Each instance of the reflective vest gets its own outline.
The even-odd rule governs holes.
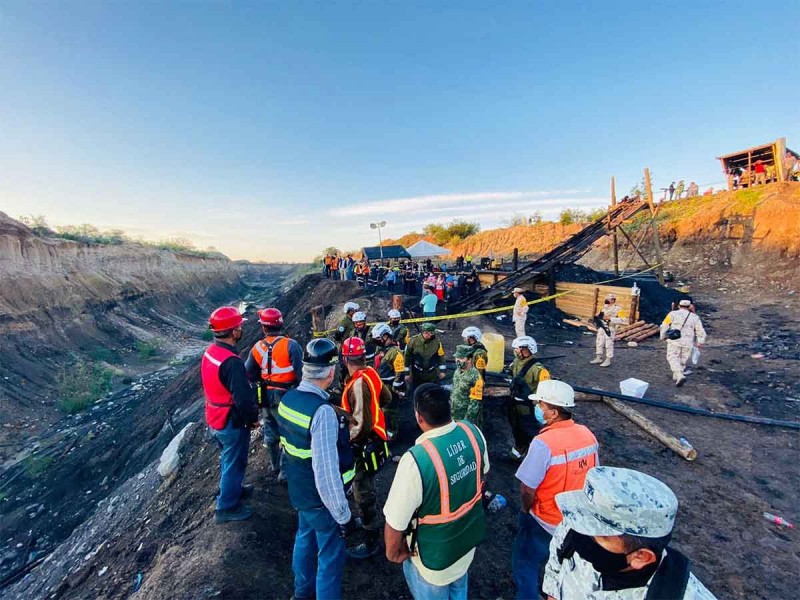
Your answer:
[[[398,355],[402,356],[397,345],[392,345],[385,349],[384,353],[378,353],[375,357],[375,368],[381,380],[390,383],[394,381],[398,374],[395,367],[395,363],[398,359]]]
[[[234,404],[232,393],[222,383],[219,376],[219,369],[223,362],[231,357],[239,357],[236,353],[216,344],[212,344],[206,350],[201,360],[201,377],[205,395],[205,414],[207,423],[212,429],[221,430],[226,427],[230,411]]]
[[[417,513],[416,538],[417,551],[422,564],[429,569],[442,570],[452,565],[480,543],[485,535],[485,520],[482,502],[483,459],[485,447],[476,427],[462,420],[451,432],[424,440],[410,449],[420,473],[423,491],[422,502]]]
[[[369,398],[365,398],[364,401],[369,403],[369,409],[372,419],[371,430],[377,434],[382,440],[387,441],[388,437],[386,431],[385,420],[383,412],[380,406],[380,394],[383,384],[379,375],[372,367],[365,367],[354,374],[348,382],[345,387],[342,394],[342,409],[351,414],[352,410],[350,403],[349,396],[350,392],[356,381],[361,380],[369,392]]]
[[[298,378],[291,361],[289,350],[290,338],[283,336],[268,336],[253,346],[252,351],[253,359],[259,363],[261,368],[261,377],[267,389],[278,389],[285,390],[297,383]]]
[[[317,394],[295,388],[285,393],[278,407],[276,419],[279,431],[281,444],[285,453],[287,483],[291,504],[298,510],[310,510],[324,506],[316,486],[312,464],[312,453],[310,428],[315,412],[328,402]],[[349,442],[349,430],[346,416],[337,414],[338,424],[338,434],[336,448],[339,461],[339,469],[345,491],[351,486],[355,473],[353,456]]]
[[[588,428],[569,420],[557,422],[542,429],[535,439],[541,441],[549,448],[551,455],[549,466],[542,482],[536,489],[533,505],[530,512],[546,523],[556,526],[561,522],[563,517],[555,501],[555,496],[560,493],[582,489],[588,470],[598,464],[598,441]]]

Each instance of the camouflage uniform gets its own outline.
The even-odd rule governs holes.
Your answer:
[[[660,339],[667,339],[667,360],[673,375],[673,381],[680,385],[685,379],[684,370],[695,346],[705,343],[707,335],[700,319],[695,313],[690,312],[687,308],[682,307],[677,310],[669,312],[660,326]],[[676,340],[669,340],[665,335],[670,328],[679,329],[682,336]]]
[[[409,330],[407,326],[402,324],[393,325],[390,320],[389,324],[392,329],[392,336],[394,340],[398,345],[401,351],[404,351],[407,344],[409,340]]]
[[[677,499],[672,491],[659,480],[639,472],[628,469],[608,467],[595,467],[589,471],[583,489],[557,495],[556,500],[564,518],[554,533],[550,548],[550,557],[546,566],[542,591],[557,600],[585,599],[590,600],[644,600],[656,576],[652,577],[645,586],[615,590],[602,590],[600,574],[576,552],[560,561],[557,554],[570,530],[589,536],[617,536],[625,534],[656,538],[665,536],[672,531],[678,507]],[[682,598],[686,600],[716,600],[713,596],[693,574],[690,574]],[[667,547],[665,556],[677,552]],[[678,574],[671,573],[664,576],[675,578]]]
[[[488,364],[488,353],[486,347],[481,342],[477,342],[471,346],[473,365],[477,368],[482,377],[485,378],[485,371]]]
[[[345,314],[338,324],[333,336],[336,341],[340,343],[344,340],[352,336],[355,330],[354,324],[350,315]]]
[[[482,423],[482,406],[484,382],[476,367],[470,365],[463,369],[457,366],[453,376],[453,386],[451,394],[451,403],[452,417],[454,421],[466,420],[480,427]],[[456,358],[469,358],[471,351],[471,347],[464,345],[458,345],[455,355]]]

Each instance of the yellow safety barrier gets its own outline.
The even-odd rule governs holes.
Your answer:
[[[507,306],[455,314],[427,317],[420,317],[400,320],[402,324],[420,323],[471,317],[514,310],[514,305]],[[601,285],[637,276],[655,269],[661,264],[658,264],[645,270],[636,273],[599,282],[590,282],[596,285]],[[575,290],[566,291],[528,301],[529,306],[535,304],[546,302],[571,293]],[[313,332],[313,337],[324,337],[335,332],[335,329],[319,332]],[[365,324],[370,327],[379,322],[369,322]]]

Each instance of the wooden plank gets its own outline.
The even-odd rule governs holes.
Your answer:
[[[638,342],[653,336],[659,333],[660,329],[657,325],[653,329],[647,330],[636,335],[631,337],[628,341],[633,341]]]

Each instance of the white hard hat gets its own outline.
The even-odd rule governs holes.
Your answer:
[[[358,311],[360,307],[357,303],[353,302],[346,302],[343,308],[343,312],[346,313],[350,311],[350,310],[357,311]]]
[[[371,337],[374,339],[381,339],[384,334],[392,335],[392,330],[387,323],[376,323],[373,327],[371,331]]]
[[[402,315],[401,314],[399,310],[395,309],[392,309],[388,311],[388,317],[391,319],[400,319]]]
[[[538,347],[536,341],[530,336],[522,336],[513,340],[512,344],[512,348],[516,349],[524,347],[528,348],[532,354],[538,353]]]
[[[474,337],[476,341],[480,342],[482,338],[482,334],[481,330],[477,327],[473,326],[469,326],[462,331],[462,338],[466,339],[470,337]]]
[[[366,321],[366,316],[364,312],[358,311],[360,312],[355,312],[353,316],[352,317],[352,321],[355,322]]]
[[[542,401],[550,405],[570,408],[575,406],[574,391],[570,385],[562,381],[554,380],[545,380],[539,382],[535,393],[528,396],[529,399],[535,402]]]

